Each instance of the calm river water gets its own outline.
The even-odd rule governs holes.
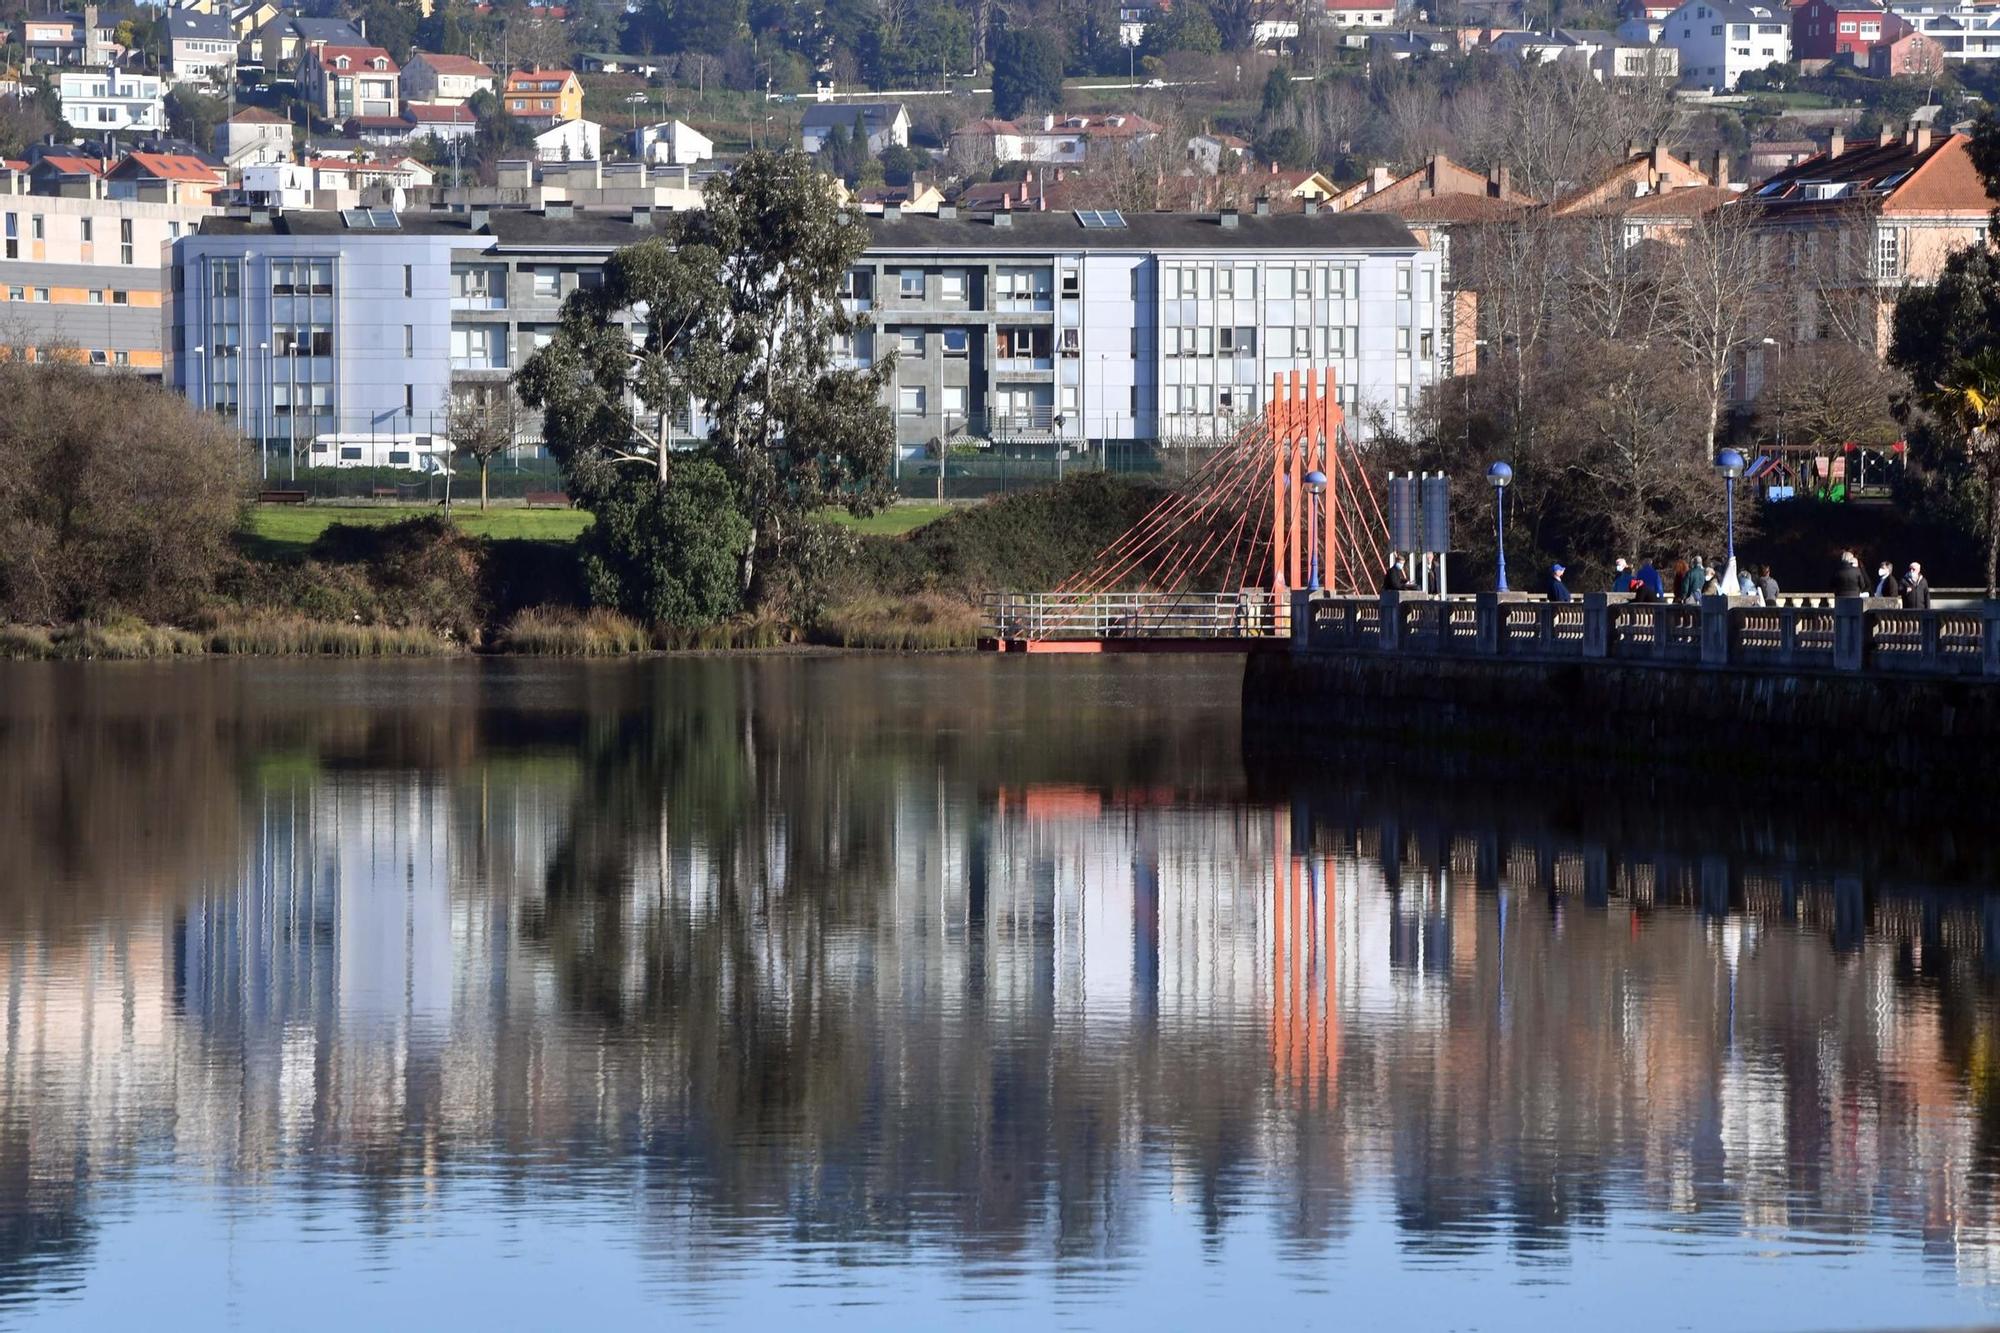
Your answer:
[[[1693,806],[1668,793],[1489,782],[1345,755],[1288,777],[1244,762],[1233,661],[767,658],[619,663],[0,665],[0,1324],[45,1327],[733,1326],[980,1327],[1830,1327],[2000,1320],[2000,924],[1985,841],[1811,793]]]

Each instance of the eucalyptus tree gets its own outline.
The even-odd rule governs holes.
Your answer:
[[[705,189],[705,208],[672,215],[658,234],[612,255],[601,286],[581,289],[567,300],[555,336],[524,365],[517,379],[523,400],[543,413],[544,439],[585,507],[620,491],[617,478],[635,468],[649,469],[662,489],[672,484],[676,454],[703,450],[723,469],[750,529],[738,558],[742,592],[758,602],[785,568],[808,558],[815,512],[837,504],[860,517],[887,503],[894,429],[883,395],[889,364],[849,365],[842,349],[856,347],[866,321],[843,304],[842,284],[868,242],[862,220],[837,204],[830,181],[802,152],[754,152]],[[676,420],[705,420],[704,440],[675,439]]]

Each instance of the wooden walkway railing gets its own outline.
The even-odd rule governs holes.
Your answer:
[[[1829,604],[1762,607],[1741,598],[1709,597],[1700,605],[1640,603],[1597,592],[1565,604],[1480,593],[1476,598],[1443,600],[1405,592],[1358,599],[1295,592],[1291,617],[1293,650],[1310,653],[1379,653],[1545,661],[1588,660],[1794,672],[1871,672],[2000,680],[2000,601],[1915,612],[1883,599],[1829,598]]]

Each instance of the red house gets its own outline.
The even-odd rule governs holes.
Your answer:
[[[1855,66],[1866,69],[1872,49],[1900,23],[1876,0],[1808,0],[1793,11],[1793,57],[1798,61],[1847,59]]]

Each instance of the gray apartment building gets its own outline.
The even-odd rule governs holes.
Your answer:
[[[971,439],[1080,448],[1096,441],[1194,441],[1221,436],[1264,405],[1274,374],[1312,369],[1331,376],[1355,426],[1404,412],[1436,375],[1441,349],[1437,259],[1389,215],[1033,213],[976,219],[942,214],[869,218],[870,248],[848,276],[843,297],[873,325],[843,351],[857,364],[898,354],[890,400],[904,457]],[[453,387],[503,381],[553,333],[565,297],[599,278],[607,255],[657,231],[651,212],[580,211],[555,204],[532,210],[286,212],[215,217],[173,246],[167,381],[266,441],[439,432]]]

